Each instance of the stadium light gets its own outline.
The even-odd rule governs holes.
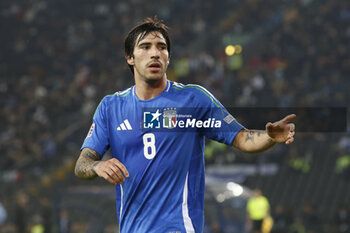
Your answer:
[[[236,197],[240,196],[241,194],[242,196],[243,190],[243,189],[241,185],[231,182],[227,183],[227,189],[233,192],[231,193]]]
[[[223,203],[225,200],[225,195],[221,193],[216,196],[216,200],[220,203]]]
[[[234,46],[235,48],[235,52],[236,54],[240,54],[242,51],[242,46],[240,45],[236,45]]]
[[[227,47],[226,45],[225,52],[227,56],[231,56],[235,54],[235,50],[236,50],[235,46],[231,45],[228,45]]]

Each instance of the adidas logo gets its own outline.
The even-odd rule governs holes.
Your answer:
[[[127,118],[126,120],[117,127],[117,131],[124,130],[132,130],[132,128]]]

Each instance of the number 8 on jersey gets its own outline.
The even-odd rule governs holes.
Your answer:
[[[156,154],[155,139],[155,135],[152,133],[147,133],[143,135],[144,152],[144,156],[148,159],[152,159],[154,158]]]

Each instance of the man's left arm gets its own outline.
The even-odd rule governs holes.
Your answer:
[[[251,153],[255,153],[265,151],[273,146],[277,143],[282,143],[289,144],[294,141],[295,128],[295,124],[289,122],[296,117],[295,113],[287,116],[281,120],[273,123],[266,123],[266,130],[254,130],[242,129],[236,136],[232,144],[235,147],[244,152]]]

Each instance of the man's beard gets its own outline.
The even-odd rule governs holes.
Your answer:
[[[156,85],[160,80],[161,82],[161,80],[164,75],[164,72],[162,76],[161,74],[161,77],[157,78],[146,78],[145,82],[151,86],[152,86]]]

